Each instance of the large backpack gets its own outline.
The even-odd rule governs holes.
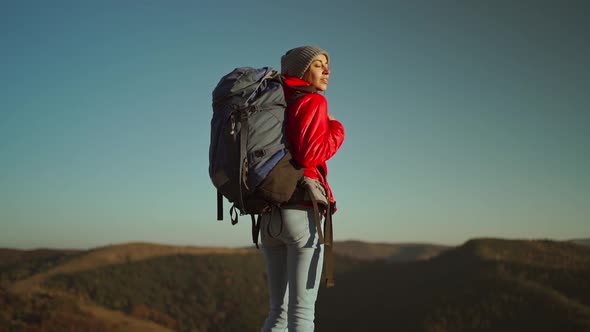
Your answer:
[[[289,151],[285,133],[284,121],[287,104],[285,100],[281,74],[269,67],[260,68],[240,67],[222,77],[213,92],[213,116],[211,122],[211,137],[209,153],[209,174],[212,182],[218,191],[218,220],[223,220],[223,197],[227,198],[233,205],[229,212],[233,224],[237,223],[238,215],[251,214],[254,226],[254,215],[259,214],[272,205],[279,205],[288,201],[292,196],[305,169],[297,166]]]
[[[252,239],[257,248],[260,220],[255,218],[255,214],[259,215],[273,206],[278,206],[290,200],[303,177],[304,169],[298,166],[290,153],[285,133],[285,112],[288,105],[307,91],[314,92],[314,88],[307,86],[296,87],[290,100],[285,100],[282,77],[278,72],[268,67],[261,68],[241,67],[222,77],[213,92],[213,116],[211,122],[211,137],[209,153],[209,173],[212,183],[217,189],[218,220],[223,220],[223,197],[227,198],[233,205],[230,210],[230,220],[235,225],[238,221],[239,215],[250,214],[252,222]],[[326,244],[324,260],[326,267],[326,279],[328,288],[334,285],[334,275],[332,259],[332,224],[330,203],[327,207],[326,220],[323,233],[320,224],[320,214],[317,201],[310,195],[314,209],[316,225],[320,243]],[[301,181],[302,185],[310,190],[305,181]]]

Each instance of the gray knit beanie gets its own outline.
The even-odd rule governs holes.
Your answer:
[[[314,57],[320,54],[324,54],[329,60],[329,56],[327,52],[320,48],[316,46],[302,46],[300,47],[294,48],[286,52],[281,58],[281,73],[284,75],[288,75],[300,78],[303,78],[303,75],[310,65]]]

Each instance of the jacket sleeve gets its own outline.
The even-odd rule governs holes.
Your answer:
[[[300,98],[293,104],[288,116],[287,133],[296,162],[303,167],[315,167],[325,162],[333,156],[343,143],[345,135],[343,126],[338,120],[328,120],[327,102],[324,96],[313,93]]]

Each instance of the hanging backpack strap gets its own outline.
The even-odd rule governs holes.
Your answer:
[[[234,203],[230,209],[229,212],[230,218],[232,225],[236,225],[238,222],[239,214],[238,209],[235,203]]]
[[[319,239],[324,245],[324,260],[325,268],[326,286],[329,288],[335,286],[333,255],[333,226],[332,219],[333,203],[329,202],[329,199],[326,203],[323,237],[321,235],[321,230],[320,225],[321,217],[319,213],[317,198],[311,192],[311,188],[308,186],[309,193],[314,209],[316,221],[316,226],[318,229]],[[326,173],[322,167],[318,166],[318,170],[325,179]]]
[[[222,193],[218,190],[217,191],[217,220],[221,221],[222,219],[223,221],[223,197]]]
[[[321,225],[321,216],[318,202],[314,195],[310,194],[310,199],[311,199],[314,211],[314,216],[318,238],[318,244],[324,244],[324,260],[325,268],[326,286],[329,288],[334,287],[335,283],[334,275],[333,252],[333,230],[331,210],[331,202],[326,207],[326,215],[323,232]]]
[[[333,234],[332,211],[331,204],[330,202],[326,208],[326,219],[324,225],[324,260],[326,272],[326,286],[329,288],[334,287],[335,283],[334,275],[333,254]]]
[[[253,242],[256,246],[257,249],[259,249],[258,238],[260,230],[261,217],[260,213],[257,219],[254,214],[251,214],[252,226],[252,234]]]

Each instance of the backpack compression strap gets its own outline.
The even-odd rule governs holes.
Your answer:
[[[334,275],[333,254],[333,230],[331,210],[331,202],[326,207],[326,218],[324,224],[324,229],[322,233],[321,218],[318,201],[314,196],[310,194],[310,199],[311,199],[314,211],[314,216],[319,244],[324,244],[324,260],[326,275],[326,286],[329,288],[335,285]]]
[[[253,242],[255,245],[257,249],[259,249],[258,238],[260,230],[261,217],[260,213],[256,219],[254,214],[251,214],[252,224],[252,236]]]
[[[246,213],[244,204],[243,199],[243,194],[242,190],[243,184],[244,163],[247,157],[247,144],[249,127],[248,122],[248,112],[250,111],[250,107],[245,109],[239,109],[241,127],[240,128],[240,158],[239,177],[238,175],[239,183],[238,187],[239,189],[239,200],[240,208],[243,209],[242,213]]]

